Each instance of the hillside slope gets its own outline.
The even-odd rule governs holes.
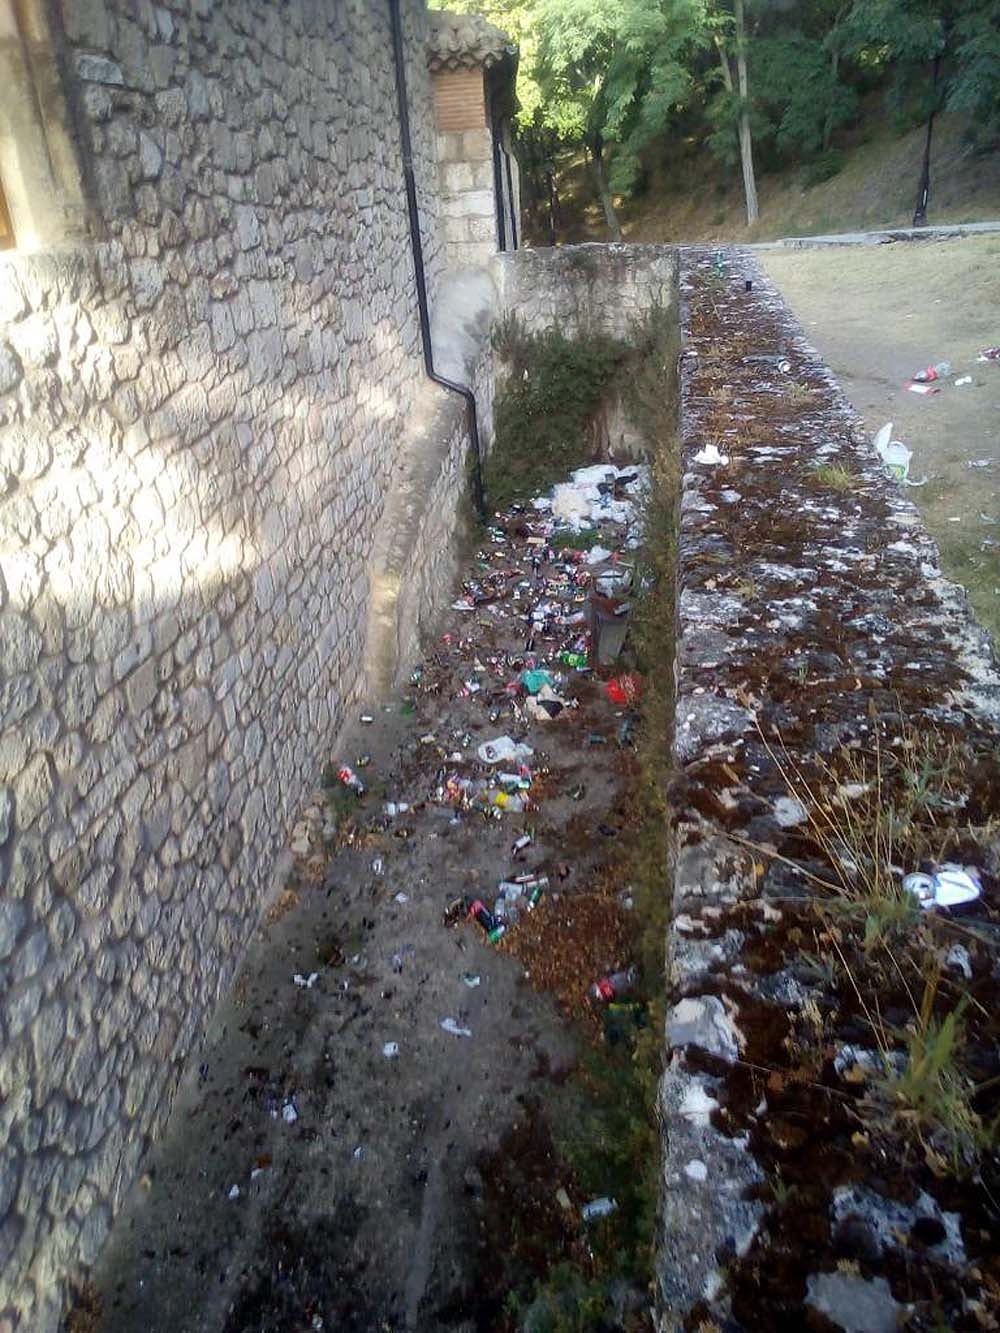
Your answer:
[[[910,225],[916,193],[925,132],[920,126],[899,136],[882,118],[874,114],[843,148],[844,168],[831,179],[808,188],[803,183],[803,167],[759,175],[760,219],[755,227],[747,228],[738,170],[726,171],[704,149],[692,149],[682,161],[656,171],[643,195],[622,204],[620,212],[625,239],[644,242],[749,241],[775,239],[783,236]],[[964,121],[957,116],[940,117],[934,137],[928,223],[965,222],[1000,219],[1000,152],[970,155],[963,142]],[[562,218],[558,239],[562,243],[608,239],[602,215],[581,161],[567,161],[559,177]],[[545,244],[539,235],[532,242]]]

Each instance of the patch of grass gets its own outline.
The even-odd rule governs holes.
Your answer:
[[[858,476],[853,470],[842,464],[819,464],[813,470],[813,476],[817,483],[832,490],[843,493],[849,492],[855,488],[859,480]]]
[[[938,1174],[963,1175],[992,1145],[996,1138],[972,1107],[971,1099],[975,1091],[974,1083],[961,1071],[962,1021],[969,997],[964,996],[941,1016],[935,1016],[940,986],[940,970],[933,966],[926,979],[918,1012],[905,1033],[906,1055],[900,1070],[891,1069],[874,1083],[871,1096],[876,1103],[884,1105],[899,1122],[902,1132],[913,1135],[923,1147],[926,1160]]]
[[[802,806],[809,834],[829,866],[829,879],[812,879],[825,892],[815,900],[815,910],[826,924],[816,970],[834,967],[869,1030],[883,1062],[861,1107],[870,1129],[897,1145],[917,1144],[936,1175],[967,1176],[997,1141],[998,1124],[987,1125],[973,1105],[979,1089],[966,1071],[964,1026],[971,998],[942,981],[942,958],[953,927],[951,919],[922,911],[915,898],[903,889],[895,868],[941,863],[960,846],[990,844],[995,825],[973,826],[964,812],[977,787],[998,780],[995,769],[987,776],[981,757],[965,741],[914,729],[901,721],[893,745],[884,744],[876,721],[873,746],[866,750],[844,749],[829,760],[816,758],[809,772],[781,745],[757,730],[790,795]],[[902,1029],[887,1022],[883,1010],[892,993],[903,996],[913,1015]],[[836,1042],[833,1030],[824,1039]]]
[[[629,356],[625,344],[599,333],[569,340],[557,329],[529,335],[515,315],[500,323],[493,337],[494,350],[508,371],[494,406],[495,442],[486,466],[485,487],[490,507],[494,510],[541,494],[594,454],[593,443],[586,438],[608,392]]]
[[[831,179],[842,171],[845,163],[844,155],[838,149],[829,149],[818,156],[803,169],[802,176],[803,186],[808,189]]]

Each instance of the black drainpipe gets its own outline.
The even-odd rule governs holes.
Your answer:
[[[511,154],[504,145],[503,152],[506,167],[507,185],[507,191],[510,211],[511,249],[515,251],[518,249],[517,220],[511,161]]]
[[[501,166],[502,146],[500,140],[500,119],[495,109],[495,93],[491,100],[491,108],[490,112],[495,203],[498,239],[498,249],[502,254],[506,249],[503,178]]]
[[[414,263],[424,363],[427,375],[435,383],[463,397],[467,407],[468,427],[473,449],[473,497],[478,514],[485,522],[486,510],[483,483],[481,448],[475,395],[469,387],[458,384],[437,373],[434,366],[424,262],[414,171],[405,70],[405,53],[399,0],[389,0],[404,177],[408,211],[411,246]]]

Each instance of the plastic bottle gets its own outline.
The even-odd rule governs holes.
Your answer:
[[[590,995],[595,1001],[609,1003],[633,992],[635,988],[638,976],[637,969],[633,966],[626,970],[613,973],[599,979],[590,987]]]
[[[912,380],[916,383],[926,383],[949,377],[952,370],[951,363],[947,361],[941,361],[913,375]]]
[[[353,790],[360,797],[364,795],[365,791],[364,785],[353,769],[344,764],[338,771],[337,775],[340,782],[345,786]]]
[[[560,653],[559,657],[559,661],[566,666],[578,669],[585,668],[588,663],[587,654],[580,652],[567,652]]]
[[[584,1205],[581,1210],[582,1219],[587,1222],[608,1216],[617,1210],[618,1205],[616,1199],[605,1196],[593,1200]]]

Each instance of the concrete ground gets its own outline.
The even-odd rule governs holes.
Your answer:
[[[940,548],[944,572],[965,587],[979,618],[1000,644],[1000,362],[978,362],[981,349],[1000,343],[1000,236],[984,236],[966,239],[830,249],[761,251],[756,257],[779,287],[872,432],[891,419],[894,437],[912,448],[911,479],[929,478],[926,486],[910,490]],[[939,393],[920,398],[905,387],[911,374],[943,359],[951,362],[955,378],[971,374],[972,382],[960,388],[945,380]]]
[[[329,813],[318,802],[291,837],[297,869],[284,898],[264,924],[186,1077],[168,1125],[112,1234],[94,1277],[103,1306],[101,1333],[296,1333],[305,1330],[495,1329],[500,1309],[486,1304],[479,1275],[503,1264],[504,1256],[481,1253],[491,1220],[484,1206],[484,1161],[565,1078],[580,1056],[580,1029],[557,1008],[539,971],[571,949],[573,1007],[583,1014],[589,981],[624,964],[618,900],[595,885],[621,839],[615,813],[627,757],[614,742],[623,716],[589,675],[567,672],[566,690],[580,705],[549,722],[531,722],[507,682],[517,681],[531,606],[542,597],[577,603],[579,585],[545,561],[534,579],[528,524],[515,516],[508,541],[489,541],[470,574],[501,592],[476,610],[449,612],[448,634],[429,649],[420,681],[358,723],[333,762],[355,764],[369,790],[333,849]],[[449,778],[496,773],[476,759],[478,745],[505,732],[535,747],[533,811],[490,818],[482,810],[456,808],[444,793]],[[542,904],[496,947],[460,911],[446,921],[448,905],[465,894],[494,903],[498,879],[533,870],[550,876]],[[548,661],[581,633],[557,624],[537,631],[539,656]],[[544,946],[530,978],[516,941],[536,927]],[[515,857],[512,843],[529,829],[534,840]],[[392,819],[382,813],[386,801],[410,804]],[[584,908],[600,922],[588,935]]]

